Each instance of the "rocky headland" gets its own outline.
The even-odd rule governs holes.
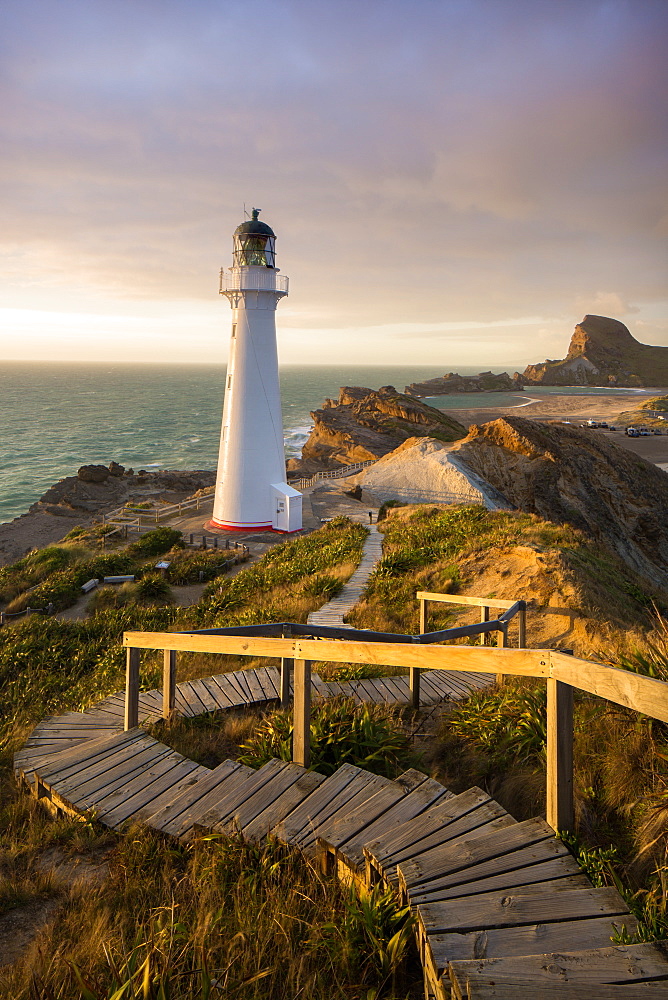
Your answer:
[[[635,339],[624,324],[611,318],[587,314],[581,323],[575,327],[566,358],[559,360],[548,360],[542,363],[528,366],[521,377],[527,384],[647,387],[668,385],[668,347],[643,345]]]
[[[323,409],[312,411],[314,426],[303,448],[301,460],[293,459],[287,463],[291,477],[308,475],[341,465],[377,459],[390,452],[411,437],[427,437],[449,442],[465,437],[466,428],[451,416],[397,390],[392,386],[384,386],[377,390],[361,387],[341,387],[338,400],[326,399]]]
[[[16,560],[32,549],[57,542],[74,526],[91,524],[97,515],[111,511],[129,501],[140,502],[158,498],[168,503],[183,500],[199,490],[215,485],[215,471],[132,471],[112,461],[109,466],[99,465],[83,465],[76,475],[64,478],[50,488],[21,516],[0,526],[0,565]]]
[[[573,426],[543,423],[516,416],[508,416],[482,425],[472,426],[467,437],[452,449],[461,463],[494,487],[515,507],[556,523],[569,523],[616,553],[627,565],[656,586],[668,589],[668,474],[644,459],[604,437]]]
[[[442,376],[418,383],[413,383],[405,387],[405,393],[410,396],[425,397],[448,394],[471,392],[504,392],[524,389],[524,381],[518,372],[511,376],[506,372],[499,374],[494,374],[489,371],[473,376],[463,376],[457,373],[450,372]]]

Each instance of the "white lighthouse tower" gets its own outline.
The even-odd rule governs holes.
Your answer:
[[[227,273],[221,268],[220,293],[229,299],[232,310],[232,324],[212,527],[238,531],[258,530],[295,531],[302,527],[301,494],[286,484],[286,477],[276,338],[275,312],[279,300],[288,294],[288,280],[275,266],[275,234],[269,226],[259,220],[259,209],[252,209],[252,219],[239,225],[233,235],[233,264]]]

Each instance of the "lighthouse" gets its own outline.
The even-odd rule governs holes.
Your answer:
[[[291,532],[302,528],[301,494],[287,485],[278,366],[275,316],[278,302],[288,294],[288,280],[276,267],[275,232],[259,218],[259,209],[252,209],[252,219],[238,226],[233,235],[233,265],[226,271],[223,267],[220,274],[220,293],[230,301],[232,321],[213,515],[210,526],[235,531],[268,530]]]

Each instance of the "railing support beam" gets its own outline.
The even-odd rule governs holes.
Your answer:
[[[574,823],[573,788],[573,688],[569,685],[548,677],[547,682],[547,797],[546,816],[548,824],[556,831],[562,832],[572,831]]]
[[[409,667],[409,685],[411,697],[411,706],[414,710],[418,710],[420,706],[420,668],[416,667]]]
[[[138,706],[139,700],[139,682],[140,652],[139,648],[128,647],[126,661],[126,686],[125,699],[124,730],[127,731],[138,726],[139,718]]]
[[[164,650],[163,675],[163,716],[166,720],[175,712],[176,673],[177,667],[177,652],[174,650]]]
[[[294,659],[294,689],[293,762],[309,768],[310,762],[310,726],[311,704],[311,660]]]
[[[293,661],[291,658],[281,658],[280,679],[280,704],[282,709],[288,706],[290,698],[290,684]]]

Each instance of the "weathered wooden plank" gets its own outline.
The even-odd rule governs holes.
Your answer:
[[[207,714],[209,710],[202,700],[197,689],[193,685],[191,681],[183,681],[178,686],[180,692],[187,702],[194,717],[204,714]]]
[[[311,697],[314,698],[316,697],[326,699],[331,696],[328,683],[322,680],[319,674],[311,673]]]
[[[229,682],[225,674],[211,676],[206,678],[207,684],[213,695],[224,710],[238,707],[240,698],[238,690],[234,685]]]
[[[93,759],[82,761],[73,766],[62,770],[57,774],[44,780],[75,806],[78,801],[85,802],[88,791],[95,793],[104,785],[112,771],[118,767],[126,768],[128,773],[144,766],[158,755],[170,749],[154,741],[136,741]]]
[[[327,847],[342,848],[346,841],[362,831],[366,827],[384,814],[406,796],[407,792],[400,787],[389,785],[381,788],[369,797],[364,799],[356,808],[344,810],[342,814],[335,814],[328,822],[318,825],[318,838],[326,843]]]
[[[258,704],[262,704],[265,700],[264,690],[257,677],[255,669],[250,668],[244,671],[246,681],[251,692],[253,703]]]
[[[516,821],[496,801],[492,800],[475,809],[421,838],[408,848],[396,852],[392,857],[393,866],[409,860],[413,866],[411,874],[419,869],[431,871],[430,865],[435,865],[438,855],[434,852],[438,851],[442,853],[447,844],[465,835],[469,841],[478,830],[483,834],[490,824],[495,824],[490,829],[498,830],[510,825],[516,825]]]
[[[250,822],[243,826],[243,835],[248,840],[255,841],[260,840],[270,833],[276,825],[283,821],[292,811],[315,791],[326,780],[325,776],[313,771],[306,771],[292,784]]]
[[[159,744],[144,750],[139,754],[110,762],[105,770],[92,775],[87,768],[78,775],[73,775],[69,779],[50,783],[59,796],[76,808],[82,810],[95,808],[99,809],[107,797],[113,794],[125,796],[131,783],[149,772],[158,764],[175,753],[168,747]]]
[[[409,682],[407,677],[399,676],[387,676],[383,678],[384,685],[394,694],[394,701],[398,704],[403,704],[408,701],[410,694]]]
[[[391,834],[378,841],[368,842],[365,847],[365,854],[378,863],[383,863],[416,843],[430,833],[438,831],[444,826],[465,815],[482,805],[491,801],[491,797],[476,786],[455,796],[445,802],[441,802],[397,829]]]
[[[287,762],[275,762],[271,772],[267,776],[266,781],[256,784],[249,794],[242,799],[237,805],[231,804],[227,811],[226,816],[216,823],[214,829],[218,831],[229,829],[235,829],[242,832],[260,815],[271,808],[278,798],[308,772],[300,766]]]
[[[277,673],[275,668],[272,669],[267,667],[262,667],[255,670],[255,675],[263,690],[265,701],[274,700],[279,696],[274,678]]]
[[[369,801],[376,792],[391,783],[390,779],[364,771],[362,776],[357,776],[354,780],[336,800],[335,809],[331,810],[326,817],[322,812],[312,824],[310,829],[302,832],[298,841],[302,850],[315,849],[317,839],[335,814],[339,817],[343,817],[350,812],[356,811],[360,806]]]
[[[344,764],[332,775],[304,802],[279,824],[274,831],[275,835],[289,844],[297,843],[300,837],[308,835],[319,821],[326,821],[336,810],[338,806],[345,804],[366,782],[368,773],[350,764]]]
[[[578,948],[586,949],[610,946],[610,938],[624,926],[630,935],[636,932],[638,924],[632,916],[623,915],[613,918],[607,916],[555,923],[549,923],[462,933],[430,934],[428,938],[429,955],[428,960],[433,970],[442,973],[450,960],[537,955],[549,952],[573,951]]]
[[[503,927],[515,927],[543,923],[572,922],[580,919],[606,916],[613,917],[628,914],[628,908],[617,890],[605,887],[540,893],[536,895],[521,894],[521,890],[505,893],[488,893],[440,903],[425,903],[417,906],[418,918],[427,934],[445,933],[456,929],[459,933],[469,930],[486,930]]]
[[[550,651],[550,676],[557,680],[668,723],[668,684],[662,681],[621,669],[580,659],[554,651]]]
[[[167,784],[164,790],[159,793],[156,788],[151,790],[156,792],[155,797],[140,806],[135,806],[132,818],[138,821],[146,822],[152,816],[176,800],[176,798],[189,791],[201,779],[212,773],[210,769],[195,764],[193,768],[188,773],[184,771],[183,776],[176,779]],[[195,763],[189,760],[189,764]]]
[[[238,670],[229,675],[234,681],[239,688],[241,694],[245,699],[246,704],[250,705],[255,701],[246,675],[246,671],[242,670]]]
[[[93,762],[97,759],[104,759],[117,748],[130,743],[141,744],[150,739],[146,734],[137,729],[131,731],[123,732],[94,741],[87,741],[57,755],[48,763],[45,763],[39,767],[40,777],[49,781],[55,780],[58,775],[65,773],[70,767],[79,768],[82,762]]]
[[[563,985],[531,984],[527,985],[514,982],[491,981],[480,977],[474,977],[468,982],[468,1000],[592,1000],[592,984],[581,985],[573,983]],[[595,990],[596,1000],[668,1000],[668,985],[654,983],[641,985],[596,985]]]
[[[168,719],[175,709],[175,694],[177,670],[177,651],[165,650],[163,652],[163,717]]]
[[[170,758],[165,758],[160,768],[160,774],[156,774],[150,783],[138,790],[128,787],[127,795],[114,809],[107,812],[104,817],[105,822],[117,828],[129,820],[138,820],[155,810],[157,801],[162,792],[169,791],[173,795],[183,787],[185,781],[198,775],[200,771],[204,774],[208,772],[193,762],[175,754]]]
[[[574,858],[569,853],[564,855],[522,868],[516,868],[494,874],[478,880],[468,881],[452,886],[442,886],[438,879],[413,888],[410,893],[411,903],[447,900],[480,893],[513,888],[583,874]],[[399,882],[402,886],[402,874],[400,869]],[[404,886],[406,893],[408,888]]]
[[[95,804],[96,816],[107,825],[117,829],[131,816],[132,810],[128,811],[127,802],[133,798],[139,804],[147,798],[152,798],[150,789],[153,784],[161,778],[168,777],[174,784],[179,776],[178,769],[183,760],[182,756],[174,752],[156,761],[141,773],[133,777],[122,786],[116,788]]]
[[[595,985],[603,983],[638,983],[653,979],[668,978],[668,958],[653,944],[636,944],[632,945],[617,945],[596,949],[549,953],[519,957],[456,961],[450,964],[449,973],[454,986],[460,980],[464,985],[469,975],[499,976],[503,977],[514,976],[520,983],[556,984],[574,982]]]
[[[242,766],[236,762],[225,761],[215,769],[199,779],[194,785],[186,787],[172,798],[169,802],[164,804],[146,819],[147,824],[157,830],[177,836],[183,820],[188,821],[187,813],[203,799],[205,795],[213,790],[217,790],[230,776]]]
[[[553,838],[548,838],[534,843],[527,847],[522,847],[500,855],[495,853],[487,860],[480,863],[459,868],[452,872],[430,879],[429,883],[422,886],[416,886],[413,892],[427,894],[441,889],[446,890],[453,887],[465,886],[469,883],[511,872],[518,872],[533,865],[540,864],[560,857],[571,856],[563,843]],[[522,824],[511,829],[515,832]]]
[[[207,692],[213,703],[217,707],[212,711],[227,711],[230,706],[229,699],[224,696],[221,690],[213,681],[211,677],[199,678],[199,682]]]
[[[191,689],[196,693],[208,713],[214,713],[220,710],[218,702],[212,695],[202,678],[190,680]]]
[[[179,836],[184,837],[191,831],[203,829],[224,832],[233,821],[236,814],[251,797],[261,790],[271,793],[271,783],[287,766],[287,762],[273,759],[256,771],[242,767],[222,787],[211,792],[191,809],[188,818],[190,823],[182,828]]]
[[[459,842],[450,841],[420,855],[407,852],[400,862],[404,884],[412,891],[418,885],[425,886],[439,878],[512,852],[516,849],[527,847],[534,843],[552,838],[552,831],[542,819],[535,818],[488,832],[486,827],[479,827]]]

